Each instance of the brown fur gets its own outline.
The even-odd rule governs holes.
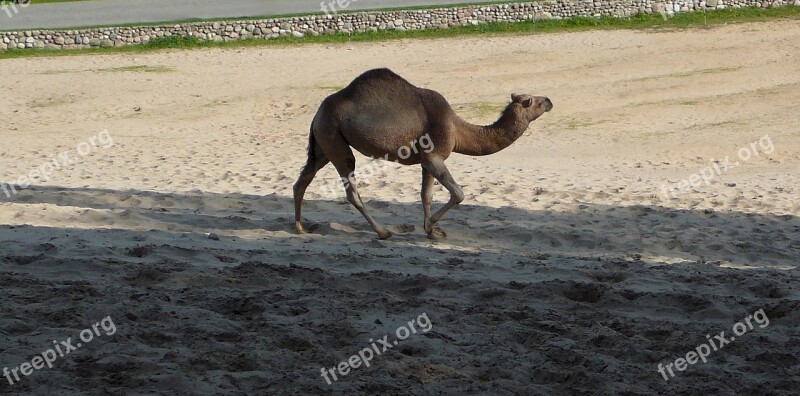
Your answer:
[[[472,125],[457,116],[445,98],[436,91],[416,87],[388,69],[374,69],[364,73],[342,90],[331,95],[323,101],[311,125],[307,162],[294,186],[295,212],[295,228],[298,233],[305,233],[301,223],[302,200],[306,189],[319,169],[332,162],[343,179],[348,199],[364,216],[383,240],[392,234],[373,220],[364,207],[356,188],[353,176],[355,161],[351,147],[367,156],[395,161],[405,165],[421,164],[423,173],[422,197],[425,216],[425,230],[431,238],[443,237],[445,233],[433,227],[445,212],[463,200],[463,193],[451,176],[443,162],[452,152],[476,156],[492,154],[509,146],[523,134],[531,122],[553,108],[549,98],[526,95],[512,95],[512,100],[495,123],[485,126]],[[431,217],[430,210],[434,177],[451,193],[450,201]],[[398,157],[398,148],[411,146],[427,134],[434,147],[430,150],[416,150],[406,159]]]

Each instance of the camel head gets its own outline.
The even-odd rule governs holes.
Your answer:
[[[529,123],[535,120],[545,113],[551,111],[553,107],[553,105],[549,98],[541,96],[534,96],[526,94],[511,94],[512,104],[519,104],[524,115]]]

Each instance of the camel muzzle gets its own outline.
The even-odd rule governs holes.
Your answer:
[[[547,112],[551,111],[553,107],[553,104],[549,98],[545,98],[545,107]]]

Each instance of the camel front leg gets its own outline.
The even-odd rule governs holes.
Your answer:
[[[443,216],[446,212],[463,201],[465,196],[463,192],[454,179],[445,165],[443,160],[439,159],[433,159],[422,165],[427,168],[432,175],[437,180],[450,192],[451,196],[448,202],[425,222],[432,228],[430,233],[426,227],[426,232],[428,232],[429,238],[434,239],[446,236],[442,231],[437,231],[443,235],[436,235],[437,233],[433,227]]]

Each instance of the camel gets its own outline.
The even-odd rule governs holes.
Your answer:
[[[509,146],[525,132],[531,122],[553,109],[550,98],[525,94],[511,94],[511,101],[495,123],[485,126],[474,125],[457,116],[445,98],[437,91],[416,87],[387,68],[368,70],[352,81],[348,86],[326,98],[322,103],[311,123],[306,163],[293,187],[295,210],[295,229],[298,234],[306,233],[301,223],[301,209],[304,193],[318,171],[331,161],[342,179],[347,199],[366,219],[381,239],[388,239],[393,234],[373,219],[367,211],[357,190],[355,178],[355,159],[351,147],[368,157],[379,158],[407,165],[421,165],[422,171],[421,197],[424,215],[424,229],[431,239],[445,238],[447,233],[434,226],[446,212],[464,200],[464,194],[443,162],[453,153],[476,156],[493,154]],[[431,216],[434,179],[450,192],[450,200]]]

